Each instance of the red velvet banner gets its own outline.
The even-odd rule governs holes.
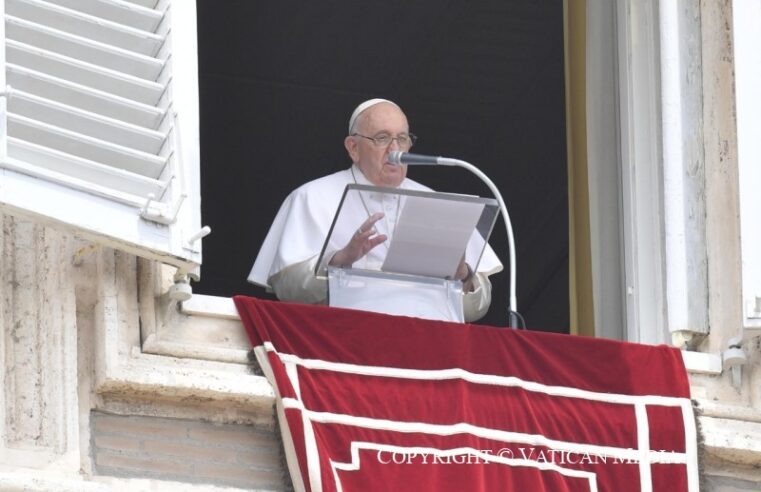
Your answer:
[[[679,350],[664,346],[649,346],[598,339],[441,322],[317,306],[270,302],[239,296],[234,300],[267,377],[276,389],[281,428],[295,490],[320,491],[570,491],[698,491],[697,441],[686,373]]]

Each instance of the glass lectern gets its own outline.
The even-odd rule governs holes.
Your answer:
[[[475,272],[497,218],[499,208],[497,200],[466,195],[349,184],[345,190],[317,263],[315,275],[328,278],[328,305],[392,314],[459,322],[463,322],[462,283],[454,278],[461,261],[466,261]],[[334,254],[346,246],[359,227],[372,215],[381,211],[384,216],[375,223],[376,232],[388,238],[350,266],[336,267],[329,264]]]

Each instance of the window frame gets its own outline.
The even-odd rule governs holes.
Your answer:
[[[735,72],[735,95],[736,99],[741,235],[742,275],[742,297],[743,323],[746,334],[761,333],[761,282],[761,229],[759,225],[758,214],[761,208],[761,141],[758,137],[761,133],[761,95],[758,90],[761,80],[761,55],[756,48],[761,42],[761,0],[746,0],[741,2],[733,2],[733,32]]]

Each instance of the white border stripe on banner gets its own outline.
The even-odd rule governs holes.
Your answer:
[[[331,460],[331,464],[338,492],[342,492],[343,488],[337,470],[356,471],[361,468],[359,450],[374,450],[380,452],[396,453],[404,455],[429,455],[441,457],[451,457],[461,455],[473,456],[488,462],[518,467],[527,467],[536,468],[543,471],[552,471],[568,477],[584,479],[588,482],[589,492],[597,492],[598,488],[595,473],[561,467],[551,462],[542,462],[518,458],[508,458],[483,452],[469,447],[464,447],[452,449],[442,449],[426,447],[407,447],[368,442],[362,442],[352,441],[351,446],[351,463],[345,463],[335,462]]]
[[[306,463],[310,485],[312,492],[322,492],[321,467],[319,458],[319,454],[311,419],[303,412],[301,412],[302,420],[306,458]],[[291,383],[298,400],[302,402],[300,383],[298,375],[298,368],[296,364],[292,362],[285,362],[286,373]]]
[[[419,432],[441,435],[448,435],[465,432],[477,436],[505,442],[541,445],[559,451],[613,458],[639,464],[642,492],[652,492],[652,478],[651,463],[687,464],[688,492],[699,492],[699,476],[697,466],[697,435],[691,401],[685,398],[650,395],[631,395],[597,392],[562,386],[552,386],[520,379],[516,377],[473,373],[459,368],[435,370],[423,370],[349,364],[302,358],[292,354],[280,354],[270,342],[264,342],[263,349],[277,354],[286,366],[294,388],[299,388],[297,365],[309,370],[322,370],[352,374],[418,380],[442,380],[459,379],[474,383],[521,388],[527,391],[555,396],[634,406],[638,440],[637,449],[632,449],[576,443],[548,439],[543,436],[524,434],[484,428],[465,423],[446,425],[394,421],[323,412],[316,412],[305,408],[302,401],[289,398],[281,399],[284,407],[301,410],[304,423],[310,483],[315,492],[321,492],[319,455],[311,422],[332,423],[375,429],[403,432]],[[650,450],[649,433],[646,405],[678,407],[682,410],[685,433],[685,453],[654,451]],[[266,357],[260,357],[259,351],[263,347],[257,347],[257,359],[268,361]]]
[[[475,373],[459,368],[432,370],[407,369],[341,363],[312,359],[303,359],[295,355],[277,352],[270,342],[265,342],[265,347],[269,350],[277,353],[284,363],[293,363],[308,369],[323,370],[360,375],[387,377],[418,380],[438,380],[461,379],[472,383],[493,385],[509,387],[519,387],[528,391],[541,393],[553,396],[558,396],[610,403],[632,405],[637,403],[675,407],[681,407],[686,398],[651,395],[631,395],[597,392],[562,386],[552,386],[524,380],[511,376],[501,376]]]
[[[300,469],[298,459],[293,441],[293,437],[285,414],[282,396],[277,385],[266,351],[262,346],[257,346],[254,350],[257,360],[265,375],[272,385],[276,396],[276,408],[278,416],[278,421],[281,431],[288,469],[291,477],[295,492],[307,492]]]
[[[448,424],[433,424],[417,422],[404,422],[309,410],[305,408],[302,402],[291,398],[284,398],[283,403],[286,408],[301,410],[314,422],[347,425],[362,428],[377,430],[393,431],[403,433],[421,433],[444,436],[467,433],[477,437],[508,443],[517,443],[538,446],[544,446],[553,450],[616,459],[629,463],[637,463],[641,455],[640,450],[633,448],[624,448],[586,444],[550,439],[540,435],[513,432],[481,427],[466,423]],[[651,455],[653,462],[679,464],[686,464],[686,453],[670,452]]]
[[[652,482],[651,465],[649,460],[650,454],[649,423],[645,404],[637,403],[635,406],[635,412],[637,427],[637,447],[640,455],[638,459],[639,461],[639,467],[641,490],[643,492],[652,492]]]
[[[700,489],[699,478],[697,432],[694,413],[691,400],[687,400],[682,405],[682,413],[684,425],[685,439],[685,447],[687,458],[687,470],[688,492],[699,492]]]

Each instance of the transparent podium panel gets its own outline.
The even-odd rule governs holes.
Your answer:
[[[464,195],[399,189],[350,184],[346,188],[314,272],[317,277],[328,277],[328,305],[438,320],[463,321],[462,284],[454,279],[463,259],[474,272],[484,252],[499,211],[497,200]],[[379,213],[383,215],[372,225],[375,234],[385,236],[385,240],[351,265],[329,265],[333,256],[348,245],[361,228],[367,231],[368,219]]]
[[[373,225],[379,235],[385,235],[387,239],[351,265],[341,265],[349,268],[441,278],[453,278],[463,257],[472,269],[476,270],[497,218],[499,207],[496,200],[457,194],[375,187],[366,185],[350,184],[346,188],[320,255],[315,274],[319,277],[325,277],[330,260],[336,252],[344,248],[368,218],[377,213],[384,215]]]
[[[415,317],[434,320],[464,322],[462,298],[462,284],[458,281],[428,277],[407,276],[368,271],[328,267],[328,280],[329,306],[340,307],[389,314]]]

